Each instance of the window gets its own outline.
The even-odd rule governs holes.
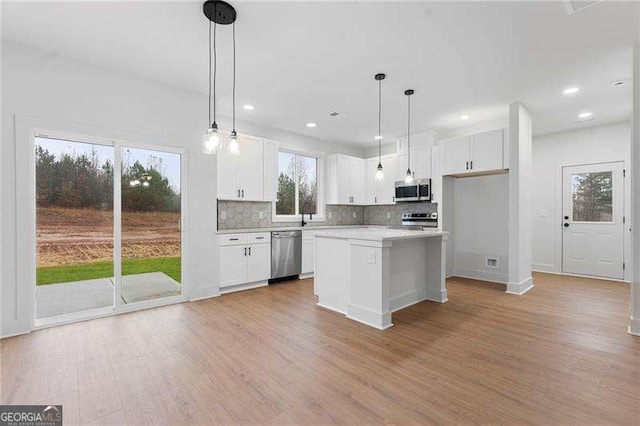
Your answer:
[[[320,214],[318,198],[319,191],[318,184],[319,180],[318,178],[319,162],[318,158],[293,153],[280,150],[278,160],[278,196],[275,206],[275,212],[276,216],[296,216],[302,213],[318,215]]]
[[[573,221],[580,222],[612,222],[612,171],[600,172],[572,174],[572,181]]]

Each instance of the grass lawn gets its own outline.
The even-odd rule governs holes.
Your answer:
[[[37,285],[43,285],[110,277],[114,276],[112,260],[99,262],[72,265],[39,267],[36,271]],[[150,272],[163,272],[178,282],[181,282],[181,257],[166,257],[159,258],[123,259],[122,264],[122,271],[123,275],[131,275]]]

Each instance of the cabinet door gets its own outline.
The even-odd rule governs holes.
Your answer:
[[[431,178],[431,148],[423,147],[412,150],[411,155],[411,159],[412,169],[415,173],[415,179],[426,179]]]
[[[277,201],[278,157],[278,142],[264,140],[264,177],[263,181],[264,197],[264,201]]]
[[[337,204],[347,204],[351,203],[351,197],[352,195],[350,181],[351,173],[350,169],[351,165],[350,158],[342,155],[338,155],[337,158],[336,182],[337,190]]]
[[[239,160],[240,164],[239,171],[239,178],[241,194],[241,200],[252,201],[262,201],[264,197],[264,148],[262,139],[242,137],[239,138],[240,146],[240,153]]]
[[[396,169],[396,175],[395,180],[399,181],[403,181],[406,175],[406,171],[408,167],[408,154],[406,152],[397,154]]]
[[[271,244],[253,244],[248,246],[247,245],[248,250],[247,263],[247,282],[263,281],[269,279],[271,275]]]
[[[246,283],[247,281],[246,269],[247,257],[244,255],[246,246],[239,245],[237,246],[225,246],[219,247],[219,252],[220,288]]]
[[[461,174],[469,172],[468,165],[470,155],[469,138],[467,137],[447,141],[442,144],[442,155],[443,175]]]
[[[383,169],[384,173],[384,179],[378,186],[378,195],[377,204],[394,204],[396,172],[396,155],[389,155],[382,158]]]
[[[365,160],[357,158],[350,158],[350,185],[352,198],[352,202],[356,204],[365,204]]]
[[[305,274],[314,272],[315,241],[315,238],[306,238],[305,239],[303,235],[302,248],[302,273]]]
[[[378,162],[378,157],[374,158],[371,158],[366,161],[365,180],[366,195],[365,196],[365,204],[371,205],[378,203],[378,196],[380,184],[376,179],[376,174]]]
[[[236,200],[240,199],[238,191],[239,190],[238,173],[238,163],[239,157],[229,154],[224,143],[222,143],[222,146],[217,155],[217,199]]]
[[[503,129],[493,131],[471,136],[471,155],[470,172],[480,172],[498,170],[503,169]]]

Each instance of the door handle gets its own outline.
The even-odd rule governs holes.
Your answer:
[[[564,227],[568,227],[571,225],[568,223],[564,223],[563,225]]]
[[[564,216],[565,221],[566,220],[569,220],[569,216]]]

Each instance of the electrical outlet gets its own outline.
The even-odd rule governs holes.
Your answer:
[[[353,219],[354,218],[356,218],[357,214],[356,216],[356,212],[352,212]]]
[[[263,211],[259,211],[259,215],[258,213],[259,219],[264,219],[264,213]]]
[[[389,212],[388,211],[386,215],[387,219],[390,219],[391,217],[391,213]]]
[[[330,212],[332,211],[328,212],[328,218],[331,219],[332,217],[332,212]]]
[[[375,251],[371,250],[368,253],[368,263],[371,264],[375,264],[376,259],[375,258]]]
[[[220,215],[221,220],[226,220],[227,218],[227,216],[226,211],[222,211],[221,210]]]

